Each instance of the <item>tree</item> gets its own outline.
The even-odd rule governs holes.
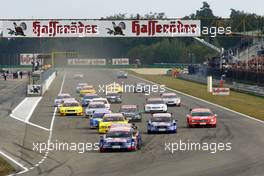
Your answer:
[[[213,12],[210,7],[210,5],[206,2],[204,0],[203,5],[200,9],[201,10],[197,10],[196,13],[196,19],[214,19],[216,18],[213,13]]]

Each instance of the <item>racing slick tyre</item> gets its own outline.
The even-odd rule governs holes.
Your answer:
[[[187,128],[191,128],[191,127],[187,121]]]
[[[140,146],[139,141],[137,145],[137,150],[140,150],[141,148],[141,144]]]

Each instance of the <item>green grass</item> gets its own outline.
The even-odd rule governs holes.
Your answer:
[[[12,166],[6,161],[2,158],[0,156],[0,176],[2,176],[10,174],[14,172],[15,172],[15,168]]]
[[[211,94],[207,92],[207,86],[202,84],[196,83],[175,78],[169,76],[161,75],[144,75],[138,74],[132,71],[127,71],[130,73],[140,77],[154,82],[159,84],[163,84],[170,88],[180,91],[185,93],[208,101],[228,108],[259,119],[264,120],[264,98],[238,92],[234,91],[231,91],[229,96],[214,96]]]

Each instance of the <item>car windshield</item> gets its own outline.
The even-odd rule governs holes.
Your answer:
[[[104,102],[102,103],[107,104],[107,101],[105,100],[95,100],[92,102]]]
[[[67,107],[73,107],[78,106],[80,105],[76,102],[74,102],[66,103],[68,102],[64,103],[64,106]]]
[[[121,108],[121,110],[119,111],[124,112],[136,112],[137,110],[137,108]]]
[[[103,118],[103,122],[107,122],[118,121],[124,121],[124,118],[120,116],[114,116],[112,117],[107,117]]]
[[[177,98],[177,96],[175,95],[162,95],[163,98]]]
[[[118,94],[114,93],[109,93],[105,96],[118,96]]]
[[[98,98],[98,96],[96,95],[87,95],[82,98],[84,99],[89,99]]]
[[[142,87],[146,86],[147,85],[143,83],[140,83],[135,86]]]
[[[105,108],[105,104],[89,104],[89,106],[87,107],[95,109],[100,108]]]
[[[210,116],[213,114],[210,112],[193,112],[192,111],[191,116]]]
[[[70,98],[70,96],[68,95],[63,95],[61,96],[57,96],[57,99],[61,99]]]
[[[164,104],[164,101],[162,100],[148,100],[147,103],[150,104]]]
[[[106,138],[127,138],[131,137],[131,132],[117,131],[110,132],[112,131],[108,132],[106,135]]]
[[[171,122],[172,120],[172,118],[170,117],[152,117],[151,120],[151,122]]]
[[[88,90],[93,90],[93,88],[91,87],[82,87],[82,89],[83,91]]]
[[[104,118],[102,117],[106,114],[104,113],[94,113],[92,117],[93,118]]]

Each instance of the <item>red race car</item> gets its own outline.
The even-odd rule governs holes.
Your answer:
[[[213,113],[212,112],[210,109],[204,108],[193,108],[195,109],[191,109],[189,114],[187,114],[187,127],[192,128],[190,127],[201,126],[205,126],[216,127],[217,119],[217,115]]]

